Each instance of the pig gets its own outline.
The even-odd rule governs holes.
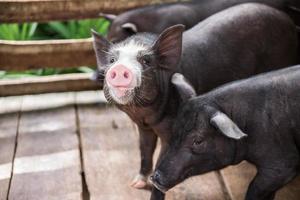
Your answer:
[[[177,89],[181,97],[182,101],[177,117],[173,124],[172,136],[169,142],[169,147],[151,177],[154,186],[164,192],[189,177],[220,169],[230,165],[234,165],[246,160],[256,165],[258,172],[249,187],[246,196],[246,200],[274,200],[275,192],[293,179],[299,173],[300,159],[299,155],[300,143],[300,65],[277,70],[227,84],[197,97],[194,87],[179,73],[174,74],[171,81]]]
[[[203,0],[199,1],[183,2],[161,4],[142,7],[125,12],[119,15],[107,14],[102,13],[99,15],[107,19],[111,22],[107,36],[110,41],[117,42],[125,39],[130,36],[139,32],[150,32],[158,34],[162,32],[165,29],[173,25],[182,24],[188,29],[192,27],[201,21],[214,14],[235,5],[252,2],[261,3],[268,5],[281,10],[289,14],[299,27],[300,25],[300,2],[297,0]]]
[[[178,94],[175,89],[170,83],[171,76],[176,72],[182,73],[191,83],[195,89],[197,94],[201,94],[227,82],[248,77],[255,74],[292,65],[296,63],[297,45],[297,38],[294,24],[287,15],[273,8],[260,4],[251,3],[235,6],[214,15],[185,32],[183,25],[176,25],[168,28],[159,35],[148,33],[142,33],[134,35],[119,43],[114,44],[93,31],[94,45],[99,70],[104,79],[104,93],[107,100],[126,113],[138,126],[140,140],[141,164],[139,173],[133,181],[132,186],[136,188],[145,188],[147,181],[147,177],[152,171],[152,159],[158,136],[161,141],[161,156],[168,144],[171,134],[171,126],[176,116],[180,102]]]
[[[220,11],[235,5],[250,2],[255,2],[262,3],[281,10],[285,12],[293,19],[297,26],[298,34],[298,38],[300,38],[300,1],[296,0],[200,0],[202,1],[180,2],[147,6],[132,10],[119,15],[107,14],[101,13],[100,15],[111,22],[107,36],[108,40],[114,43],[123,40],[132,35],[141,32],[151,32],[157,34],[161,33],[164,30],[172,25],[181,24],[185,25],[186,29],[191,28],[199,22]],[[103,82],[104,78],[97,68],[91,79],[92,80],[98,83],[99,87],[103,87]],[[298,50],[298,62],[300,62],[300,50]]]

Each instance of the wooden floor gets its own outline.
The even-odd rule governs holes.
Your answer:
[[[77,93],[51,94],[32,96],[0,98],[0,200],[23,200],[145,200],[149,199],[150,191],[132,189],[129,185],[130,181],[137,172],[139,164],[138,137],[135,127],[125,114],[107,105],[98,91]],[[167,193],[167,200],[242,200],[248,184],[255,174],[255,168],[244,161],[239,165],[192,178]],[[300,200],[300,177],[279,192],[276,198],[278,200]]]

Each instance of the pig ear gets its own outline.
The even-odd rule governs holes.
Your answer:
[[[135,24],[131,23],[126,23],[121,26],[124,30],[134,33],[137,33],[138,31],[137,26]]]
[[[165,68],[163,69],[175,70],[179,62],[181,57],[182,45],[182,35],[185,28],[185,26],[180,24],[178,25],[172,26],[163,31],[158,38],[153,47],[153,50],[158,57],[157,56],[159,67]]]
[[[217,111],[212,117],[210,120],[210,123],[214,126],[221,132],[226,136],[233,139],[238,140],[248,136],[244,133],[227,115],[219,111]]]
[[[96,69],[92,74],[89,79],[92,81],[97,82],[98,78],[98,70]]]
[[[106,39],[94,30],[93,29],[91,30],[94,41],[93,42],[94,50],[96,55],[98,66],[101,66],[105,61],[106,55],[109,50],[111,43]]]
[[[109,21],[112,22],[117,18],[117,15],[110,14],[100,13],[99,12],[99,16],[104,18]]]
[[[98,83],[103,83],[104,77],[105,79],[104,74],[104,70],[101,70],[97,68],[96,69],[91,76],[90,79],[91,80]]]
[[[184,102],[191,98],[196,96],[196,93],[193,87],[189,82],[183,75],[179,73],[174,73],[171,79],[172,84],[176,87],[176,88],[181,98]]]

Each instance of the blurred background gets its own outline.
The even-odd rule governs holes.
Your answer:
[[[100,89],[94,82],[90,81],[91,74],[94,70],[96,66],[96,60],[92,46],[91,29],[95,30],[105,37],[109,27],[109,22],[103,18],[99,17],[99,13],[118,14],[134,8],[157,3],[174,2],[174,0],[149,0],[143,1],[133,0],[129,1],[121,0],[113,0],[109,1],[95,0],[82,1],[74,0],[52,1],[54,0],[38,1],[34,0],[30,1],[21,1],[0,0],[0,96],[11,96],[31,94],[93,90]]]
[[[21,23],[0,23],[0,39],[3,40],[19,41],[38,40],[68,39],[76,39],[91,38],[91,29],[93,29],[104,36],[106,35],[110,22],[102,18],[97,19],[74,20],[64,21],[55,21],[44,23],[33,22]],[[95,66],[80,66],[78,67],[72,67],[63,69],[57,68],[45,68],[30,70],[21,71],[7,70],[0,70],[0,79],[15,79],[28,77],[45,76],[58,74],[79,73],[85,73],[92,72]]]

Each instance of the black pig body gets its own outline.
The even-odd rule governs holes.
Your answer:
[[[161,190],[166,190],[190,176],[204,173],[222,168],[229,165],[233,165],[246,160],[256,165],[258,172],[250,185],[246,196],[246,200],[270,200],[274,198],[276,191],[294,178],[299,173],[300,159],[299,155],[300,145],[300,92],[300,65],[259,75],[251,78],[230,83],[198,97],[192,97],[196,95],[190,88],[183,86],[187,84],[177,73],[173,77],[173,81],[178,88],[184,102],[178,114],[178,118],[174,123],[173,132],[169,148],[157,168],[152,177],[154,184]]]
[[[203,0],[199,1],[195,0],[190,2],[170,3],[157,5],[147,6],[122,13],[118,16],[110,14],[100,14],[111,22],[107,37],[110,42],[119,42],[137,33],[145,32],[158,34],[172,25],[181,24],[185,25],[186,30],[192,27],[201,21],[216,13],[233,6],[240,4],[252,2],[257,3],[261,3],[278,9],[288,14],[293,20],[296,25],[298,33],[298,38],[300,38],[300,1],[296,0]],[[103,77],[97,70],[91,80],[97,81],[102,87],[103,83],[102,81]],[[300,51],[298,48],[298,62],[300,62]]]
[[[177,91],[170,84],[171,75],[175,72],[183,73],[192,84],[198,94],[206,92],[224,83],[243,78],[262,72],[293,65],[296,61],[297,38],[294,24],[285,14],[275,9],[259,4],[243,4],[223,11],[207,19],[184,33],[182,38],[183,26],[175,26],[165,30],[160,36],[149,34],[137,34],[118,44],[112,44],[94,32],[94,45],[97,57],[99,71],[104,77],[104,91],[107,99],[129,115],[132,120],[137,124],[140,132],[141,164],[140,176],[134,181],[133,186],[139,188],[145,186],[146,177],[152,171],[152,158],[158,136],[162,142],[162,153],[165,148],[171,135],[171,126],[176,115],[180,101]]]
[[[120,41],[138,32],[143,32],[160,33],[165,29],[173,25],[182,24],[188,29],[210,16],[225,9],[239,4],[252,2],[257,3],[262,3],[281,10],[287,13],[294,21],[300,27],[300,2],[296,0],[199,0],[197,1],[176,3],[172,3],[148,6],[136,9],[123,13],[118,16],[101,14],[105,17],[110,20],[112,23],[109,30],[108,39],[115,42]]]

